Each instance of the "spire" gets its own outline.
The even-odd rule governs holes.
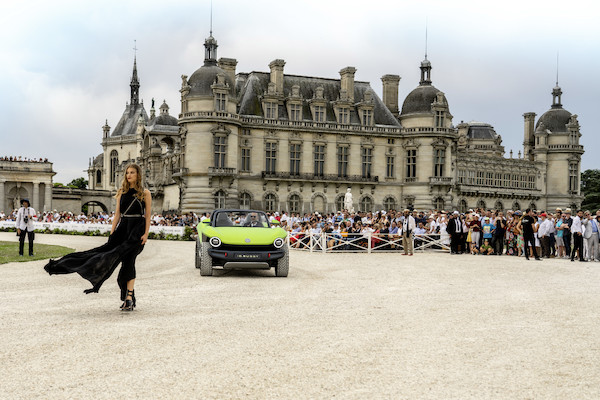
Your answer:
[[[552,107],[553,108],[562,108],[561,99],[562,91],[559,85],[558,78],[558,68],[559,56],[557,51],[556,77],[556,84],[552,91],[553,100]]]
[[[131,95],[130,104],[135,108],[139,103],[139,89],[140,85],[137,72],[136,53],[137,51],[136,42],[134,39],[134,57],[133,72],[130,85],[131,91]]]
[[[205,49],[205,60],[204,65],[217,65],[217,46],[218,48],[217,42],[212,35],[212,2],[211,0],[210,23],[210,32],[209,36],[205,41],[204,45]]]
[[[427,22],[426,20],[425,43],[425,57],[420,66],[421,71],[421,75],[420,86],[427,86],[431,85],[431,62],[427,58]]]

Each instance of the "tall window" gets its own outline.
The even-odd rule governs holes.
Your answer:
[[[223,93],[216,93],[215,96],[215,110],[218,111],[226,111],[226,97],[227,95]]]
[[[278,145],[274,142],[268,142],[265,144],[266,148],[266,152],[265,156],[266,162],[266,172],[269,173],[274,173],[276,170],[276,152],[277,154],[276,145]]]
[[[340,107],[338,113],[338,117],[339,121],[337,121],[341,124],[348,124],[350,119],[349,116],[349,108],[347,107]]]
[[[102,174],[101,170],[97,170],[96,173],[96,184],[101,184],[102,182]]]
[[[290,120],[295,121],[300,121],[301,119],[301,105],[299,104],[292,104],[289,106],[290,112]]]
[[[241,163],[240,170],[244,172],[249,172],[250,170],[250,165],[251,149],[249,148],[242,148],[241,151]]]
[[[444,126],[444,119],[445,115],[444,111],[438,111],[440,110],[436,111],[435,122],[435,126],[440,128]]]
[[[317,176],[323,176],[324,174],[325,149],[325,145],[318,144],[314,146],[314,175]]]
[[[215,203],[215,207],[216,209],[221,208],[225,208],[225,202],[226,196],[224,191],[222,190],[220,190],[216,192],[214,198]]]
[[[364,147],[362,147],[361,150],[362,178],[370,178],[371,176],[372,162],[372,148]]]
[[[323,106],[314,106],[315,121],[318,122],[324,122],[325,120],[325,107]]]
[[[578,175],[577,173],[578,167],[577,163],[570,163],[569,166],[569,190],[573,192],[577,192],[579,183],[578,182]]]
[[[240,196],[240,208],[243,209],[250,209],[251,207],[251,196],[249,193],[245,192],[243,192]]]
[[[387,211],[396,209],[396,203],[394,198],[390,196],[389,196],[385,198],[383,204],[385,210]]]
[[[440,197],[439,197],[435,199],[434,204],[434,208],[437,210],[443,210],[445,205],[444,199]]]
[[[225,165],[226,147],[226,137],[222,136],[214,136],[214,167],[219,168],[224,168],[226,164]]]
[[[437,177],[442,177],[444,174],[445,157],[446,149],[435,149],[434,152],[434,176]]]
[[[373,202],[371,197],[367,196],[366,196],[362,198],[360,202],[360,211],[363,212],[369,212],[373,211]]]
[[[270,212],[274,212],[276,209],[276,198],[274,194],[270,193],[264,197],[265,203],[265,211]]]
[[[533,175],[529,175],[528,178],[528,189],[535,189],[536,187],[535,176]]]
[[[289,212],[292,212],[297,213],[301,211],[300,208],[300,196],[297,194],[293,194],[289,197],[288,204]]]
[[[373,111],[369,109],[366,109],[362,110],[363,121],[363,125],[370,126],[372,125],[373,119],[372,120]]]
[[[459,210],[461,213],[465,213],[467,211],[468,207],[467,201],[463,199],[459,203]]]
[[[338,177],[347,177],[348,175],[349,148],[348,146],[338,146],[337,150],[338,166],[337,171],[338,169]]]
[[[477,178],[476,179],[476,184],[479,185],[483,185],[484,183],[484,171],[477,171],[476,174]]]
[[[411,150],[407,150],[406,165],[406,178],[415,178],[416,176],[416,164],[417,150],[415,149],[409,149]]]
[[[335,203],[336,211],[340,211],[344,210],[344,199],[345,199],[343,194],[336,196]]]
[[[118,154],[116,150],[112,150],[110,156],[110,182],[113,183],[116,181],[116,172],[118,164]]]
[[[386,158],[386,177],[389,178],[394,178],[394,161],[395,157],[391,155],[387,155]]]
[[[461,184],[465,184],[466,182],[466,171],[463,169],[459,169],[458,172],[458,183]]]
[[[291,145],[290,143],[290,174],[293,175],[299,175],[300,171],[301,146],[301,144],[292,143]]]
[[[270,119],[276,119],[277,117],[277,104],[274,102],[265,102],[265,118]]]

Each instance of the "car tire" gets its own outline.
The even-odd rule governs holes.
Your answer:
[[[202,242],[200,247],[201,247],[200,276],[212,276],[213,272],[212,257],[209,255],[208,250],[209,246],[208,242]]]
[[[200,240],[197,239],[196,241],[195,254],[195,268],[200,269],[201,265],[201,244]]]
[[[289,249],[287,245],[284,245],[283,249],[284,251],[284,256],[281,258],[277,260],[277,264],[275,267],[275,276],[280,277],[286,277],[288,276],[289,268]]]

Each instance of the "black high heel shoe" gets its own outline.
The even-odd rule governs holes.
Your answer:
[[[135,307],[134,291],[127,290],[127,294],[128,298],[130,296],[132,297],[131,301],[130,299],[126,299],[121,309],[123,311],[133,311]]]

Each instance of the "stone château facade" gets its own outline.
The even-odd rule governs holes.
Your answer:
[[[139,82],[135,60],[131,86],[131,100],[113,132],[106,122],[103,128],[103,153],[91,161],[88,169],[91,189],[117,190],[127,162],[135,161],[143,165],[147,185],[153,193],[155,211],[206,212],[218,207],[254,208],[295,212],[330,212],[342,209],[345,190],[352,187],[356,209],[366,211],[412,207],[419,209],[465,209],[478,207],[505,209],[577,207],[582,199],[579,190],[580,158],[583,153],[577,117],[561,107],[561,88],[554,87],[552,107],[536,121],[536,113],[524,113],[524,154],[505,158],[501,138],[489,124],[475,122],[454,124],[447,97],[431,83],[431,62],[426,59],[421,63],[420,83],[404,100],[401,107],[398,99],[399,75],[383,75],[383,99],[376,95],[368,82],[355,81],[355,67],[340,69],[340,79],[288,75],[284,73],[285,61],[277,59],[269,64],[270,72],[236,73],[237,60],[228,58],[217,59],[217,42],[211,35],[205,42],[205,62],[190,76],[181,76],[181,112],[178,119],[169,115],[169,106],[164,102],[157,117],[153,103],[148,117],[139,96]]]

